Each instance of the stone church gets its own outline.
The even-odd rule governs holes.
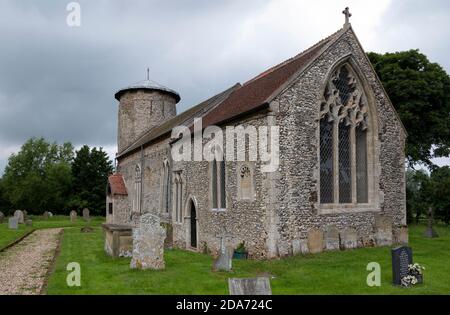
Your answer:
[[[166,246],[217,254],[222,237],[226,232],[228,245],[235,248],[243,242],[251,258],[266,259],[299,254],[371,246],[384,246],[407,242],[405,187],[405,158],[404,151],[406,131],[351,26],[347,9],[344,27],[301,53],[271,68],[242,84],[238,83],[178,115],[175,107],[181,96],[175,91],[148,79],[120,90],[114,95],[118,102],[118,147],[116,172],[108,179],[106,207],[107,222],[104,226],[106,236],[105,249],[113,256],[129,256],[132,240],[132,228],[137,226],[141,213],[151,213],[157,215],[166,231]],[[172,129],[181,124],[192,128],[195,118],[202,118],[203,128],[214,125],[224,129],[228,126],[279,126],[279,166],[274,172],[261,172],[261,161],[174,161],[170,150],[179,139],[172,137]]]

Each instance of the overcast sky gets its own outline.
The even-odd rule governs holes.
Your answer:
[[[81,27],[69,27],[66,22],[68,0],[0,0],[0,175],[10,154],[17,151],[28,138],[41,136],[56,142],[71,141],[76,147],[85,144],[104,147],[112,157],[115,151],[117,128],[117,102],[113,96],[117,89],[146,78],[146,67],[150,68],[150,78],[177,91],[181,94],[178,113],[237,82],[243,82],[270,67],[296,54],[342,27],[344,16],[340,13],[348,5],[353,15],[350,21],[366,51],[389,52],[418,48],[433,61],[439,63],[450,73],[449,39],[450,35],[450,0],[385,0],[371,1],[234,0],[110,1],[104,0],[78,1],[81,7]]]

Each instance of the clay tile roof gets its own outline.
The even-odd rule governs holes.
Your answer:
[[[342,33],[343,29],[337,32],[324,39],[308,49],[294,57],[287,60],[267,70],[245,83],[238,89],[231,94],[229,98],[209,113],[203,117],[202,123],[204,128],[210,125],[218,124],[238,116],[241,114],[250,112],[259,108],[263,105],[268,105],[272,97],[293,76],[308,65],[312,61],[316,59],[323,48],[340,34]]]
[[[109,176],[108,181],[109,188],[112,195],[122,195],[126,196],[128,195],[122,174],[116,173],[114,174]]]

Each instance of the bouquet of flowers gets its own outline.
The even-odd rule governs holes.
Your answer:
[[[415,264],[410,264],[408,267],[408,274],[401,279],[401,284],[402,286],[407,287],[423,282],[423,272],[426,268],[417,263],[413,263]]]

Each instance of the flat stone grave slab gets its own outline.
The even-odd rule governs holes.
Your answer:
[[[230,295],[272,295],[271,287],[270,285],[270,281],[268,277],[258,277],[256,278],[229,278],[229,291]]]

